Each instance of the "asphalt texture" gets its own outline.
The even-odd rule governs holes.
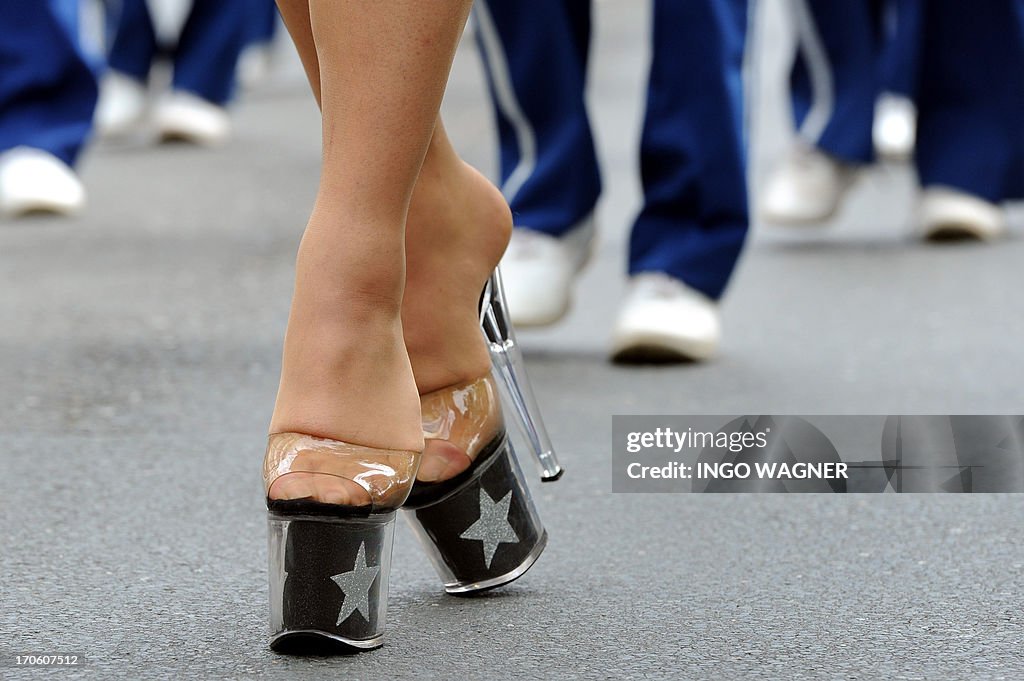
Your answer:
[[[295,249],[316,189],[319,148],[319,116],[285,47],[278,73],[238,104],[235,139],[222,151],[141,144],[99,145],[83,163],[91,207],[79,220],[35,219],[0,224],[0,573],[0,678],[342,678],[346,679],[861,678],[1022,678],[1022,503],[1015,495],[695,495],[611,494],[611,416],[615,414],[895,414],[1020,413],[1024,325],[1020,292],[1024,244],[1018,236],[994,245],[925,245],[911,237],[908,220],[914,185],[909,169],[892,165],[867,174],[834,224],[787,231],[757,226],[724,304],[725,339],[718,359],[698,366],[620,368],[606,362],[609,330],[624,288],[625,239],[639,200],[635,153],[647,57],[647,3],[599,2],[591,98],[608,190],[598,209],[602,241],[566,321],[553,329],[520,334],[537,394],[568,472],[561,482],[533,488],[552,540],[534,570],[510,587],[473,600],[446,596],[408,528],[400,527],[394,560],[387,646],[352,658],[309,658],[278,656],[267,648],[266,527],[259,473],[292,282]],[[788,135],[781,76],[790,38],[776,3],[765,3],[755,48],[752,177],[759,178]],[[492,171],[495,141],[472,40],[459,52],[444,112],[465,158]],[[11,654],[78,653],[85,666],[46,671],[10,667]]]

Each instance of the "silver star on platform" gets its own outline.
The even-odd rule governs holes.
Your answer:
[[[499,502],[495,502],[481,486],[480,491],[480,516],[478,520],[460,535],[461,539],[477,540],[482,542],[486,568],[489,569],[494,555],[500,543],[519,543],[520,540],[507,518],[513,493],[511,489]]]
[[[359,611],[368,622],[369,620],[369,591],[380,570],[379,566],[367,566],[366,561],[365,542],[362,542],[358,550],[356,559],[352,571],[330,577],[344,592],[344,600],[336,625],[342,624],[353,612]]]

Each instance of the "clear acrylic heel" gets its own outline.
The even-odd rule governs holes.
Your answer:
[[[557,480],[564,472],[556,457],[524,370],[523,361],[507,311],[500,275],[496,270],[486,285],[480,303],[480,322],[492,357],[492,375],[421,396],[425,441],[441,440],[463,452],[472,462],[468,468],[453,478],[439,482],[417,481],[403,510],[450,594],[471,594],[502,586],[522,576],[537,560],[547,544],[547,536],[502,417],[501,402],[511,405],[545,481]]]
[[[557,458],[527,376],[521,351],[518,345],[508,311],[499,269],[495,269],[484,290],[481,302],[480,322],[490,351],[494,372],[500,383],[508,404],[512,405],[521,429],[541,470],[542,481],[551,482],[559,479],[564,471]]]

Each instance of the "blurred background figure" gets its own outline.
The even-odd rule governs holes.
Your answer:
[[[244,87],[256,86],[266,79],[271,69],[273,46],[280,23],[280,17],[274,0],[252,0],[252,7],[249,13],[243,51],[239,57],[237,78]]]
[[[640,156],[645,203],[632,229],[629,253],[630,286],[612,334],[612,358],[621,361],[702,360],[713,354],[720,340],[718,303],[740,254],[748,224],[742,132],[742,73],[747,7],[743,0],[653,1],[653,50]],[[513,321],[522,327],[556,324],[569,310],[573,285],[594,246],[594,210],[601,192],[600,172],[584,98],[591,29],[591,0],[481,0],[475,7],[476,24],[497,121],[502,189],[512,208],[516,228],[501,266]]]
[[[223,143],[230,137],[231,123],[226,107],[234,92],[239,57],[250,33],[255,6],[265,9],[266,2],[246,0],[121,0],[109,55],[109,71],[103,80],[96,118],[97,129],[103,136],[114,137],[137,131],[147,125],[152,127],[161,140],[179,140],[211,146]],[[151,107],[149,100],[151,75],[155,60],[163,53],[167,53],[173,66],[169,91],[159,94]],[[156,23],[180,25],[180,30],[160,31]],[[170,41],[161,40],[162,33],[171,33]],[[175,10],[185,16],[173,17]]]
[[[912,152],[912,123],[899,110],[913,93],[916,77],[920,13],[917,0],[905,0],[887,3],[877,0],[840,0],[833,2],[787,0],[797,34],[797,49],[790,74],[790,91],[798,135],[796,143],[766,183],[760,202],[761,216],[771,223],[818,223],[832,217],[856,175],[856,168],[874,161],[880,145],[892,156],[909,156]]]
[[[998,0],[977,4],[948,0],[883,2],[879,0],[790,0],[800,44],[791,79],[794,113],[799,129],[798,141],[767,179],[760,197],[759,212],[766,221],[779,224],[818,224],[834,216],[862,166],[876,159],[872,128],[879,97],[886,85],[916,99],[917,126],[915,139],[905,103],[903,124],[879,121],[874,134],[875,141],[889,133],[897,148],[915,146],[915,163],[921,188],[915,229],[927,239],[965,238],[993,239],[1006,232],[1006,216],[999,203],[1024,195],[1024,30],[1024,5],[1018,0]],[[885,11],[894,12],[896,27],[887,40]]]
[[[97,86],[78,35],[78,0],[0,0],[0,161],[0,213],[11,217],[33,212],[74,214],[85,206],[85,190],[73,168],[88,137],[97,96]]]
[[[916,135],[916,108],[915,104],[921,17],[919,0],[889,0],[884,7],[882,34],[883,45],[880,50],[881,90],[875,103],[874,121],[872,130],[875,153],[880,160],[905,161],[912,159]]]

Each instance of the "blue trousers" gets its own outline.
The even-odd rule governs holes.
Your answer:
[[[987,0],[983,2],[967,3],[956,0],[929,0],[924,6],[920,75],[918,87],[918,134],[917,167],[922,185],[946,185],[958,188],[993,202],[1024,197],[1024,3],[1020,0]]]
[[[920,0],[891,0],[883,14],[883,45],[880,56],[881,86],[883,91],[900,95],[916,100],[919,63],[922,13]]]
[[[235,71],[239,55],[246,44],[252,20],[250,13],[252,6],[250,0],[193,0],[192,9],[172,54],[174,65],[173,88],[190,92],[218,105],[224,105],[231,99],[235,85]],[[109,57],[109,67],[141,81],[147,80],[154,59],[160,50],[151,17],[145,0],[124,0]]]
[[[715,299],[722,294],[740,254],[748,226],[743,144],[742,71],[747,15],[746,0],[654,0],[653,51],[640,153],[644,205],[632,228],[629,253],[629,273],[666,272]],[[501,186],[512,208],[516,225],[559,236],[593,211],[601,191],[601,177],[584,98],[591,28],[591,0],[481,0],[476,7],[476,24],[499,133]]]
[[[899,89],[915,94],[918,111],[916,166],[922,186],[948,185],[993,202],[1024,197],[1024,0],[990,0],[971,4],[956,0],[903,1],[896,6],[908,19],[901,60],[910,67],[901,73],[911,75]],[[797,28],[801,41],[800,56],[792,73],[794,111],[805,137],[831,155],[853,162],[869,162],[873,156],[871,133],[875,99],[892,73],[878,57],[884,53],[881,3],[876,0],[797,0]]]
[[[275,0],[257,0],[256,6],[249,9],[250,15],[246,24],[246,30],[244,42],[246,46],[253,45],[266,45],[272,43],[277,33],[279,18],[277,6]]]
[[[0,130],[0,152],[22,145],[45,150],[72,166],[88,137],[97,96],[96,80],[78,46],[77,37],[71,33],[64,14],[77,6],[65,2],[59,13],[48,1],[0,0]]]

